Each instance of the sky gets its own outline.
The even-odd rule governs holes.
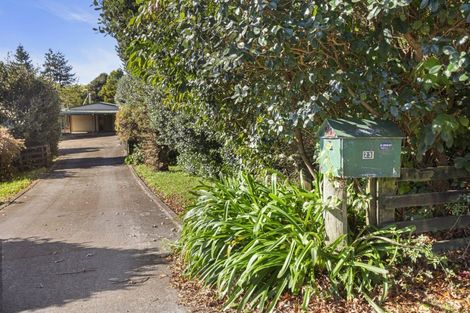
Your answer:
[[[97,27],[99,13],[91,6],[92,0],[0,0],[0,60],[4,60],[21,43],[29,53],[35,65],[39,66],[43,63],[44,55],[49,48],[63,53],[73,67],[79,83],[84,84],[88,83],[102,72],[109,72],[123,66],[115,50],[116,42],[113,38],[97,32],[92,28]]]

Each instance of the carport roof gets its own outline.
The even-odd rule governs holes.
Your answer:
[[[67,109],[63,109],[61,112],[62,115],[74,115],[95,114],[115,114],[120,109],[117,105],[109,103],[101,102],[97,103],[95,103]]]

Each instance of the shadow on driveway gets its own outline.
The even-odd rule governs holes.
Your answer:
[[[63,155],[78,154],[83,153],[96,152],[100,150],[100,148],[96,147],[81,147],[79,148],[63,148],[59,150],[59,155]]]
[[[59,170],[74,169],[87,169],[96,167],[107,166],[118,166],[124,164],[124,156],[117,156],[115,157],[100,157],[78,158],[71,158],[59,160],[55,168]]]
[[[159,279],[149,274],[160,264],[167,264],[168,253],[158,253],[158,249],[122,249],[100,248],[89,246],[85,243],[71,243],[33,237],[24,239],[10,239],[3,242],[3,312],[8,313],[45,308],[53,306],[62,306],[67,303],[79,300],[85,300],[92,297],[99,292],[133,288],[146,283],[150,279]]]
[[[60,140],[63,141],[74,140],[79,139],[90,138],[105,137],[114,136],[117,134],[114,132],[101,132],[99,133],[82,133],[66,134],[62,134]]]

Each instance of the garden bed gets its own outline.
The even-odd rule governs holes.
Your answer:
[[[414,265],[413,270],[404,264],[392,266],[389,271],[393,278],[393,282],[390,286],[388,299],[381,303],[381,307],[390,312],[463,312],[470,304],[469,290],[470,290],[469,256],[470,251],[456,250],[445,253],[449,260],[434,268],[422,261]],[[149,187],[177,212],[181,214],[182,208],[195,201],[195,195],[188,191],[200,185],[200,179],[182,172],[175,166],[168,172],[157,172],[144,165],[135,166],[136,171]],[[182,274],[187,270],[181,255],[175,254],[172,260],[172,283],[180,292],[180,301],[189,308],[190,312],[209,313],[221,312],[228,297],[220,298],[217,288],[209,287],[196,277],[190,278]],[[331,286],[326,273],[320,272],[315,281],[317,292],[312,295],[308,307],[308,312],[374,312],[369,302],[361,295],[356,295],[348,300],[331,295],[328,290]],[[279,298],[274,311],[284,313],[301,312],[302,302],[302,297],[294,295],[286,290]],[[248,190],[249,185],[234,188],[233,193],[237,190]],[[421,239],[429,244],[432,240],[432,236]],[[410,273],[402,273],[408,268]],[[227,312],[236,312],[230,308]]]
[[[342,244],[340,239],[327,244],[322,216],[324,209],[317,182],[314,190],[308,192],[288,183],[279,183],[275,176],[259,181],[248,175],[243,174],[235,178],[226,179],[198,189],[199,198],[186,214],[181,239],[178,246],[179,258],[174,261],[173,279],[175,286],[181,290],[182,302],[197,312],[219,312],[225,308],[236,308],[243,312],[300,312],[303,308],[309,312],[380,312],[384,309],[393,312],[460,312],[470,305],[469,291],[470,285],[468,251],[456,251],[448,253],[449,260],[434,255],[431,251],[430,238],[412,235],[413,228],[402,229],[386,228],[378,230],[359,221],[351,223],[351,228],[357,230],[348,234],[348,240]],[[348,199],[350,213],[362,206],[358,197],[351,193]]]
[[[456,250],[445,253],[450,266],[456,275],[448,276],[442,271],[434,271],[432,277],[423,276],[412,279],[404,279],[397,281],[396,287],[392,289],[390,297],[383,306],[388,312],[419,313],[424,312],[463,312],[470,307],[470,259],[464,250]],[[185,305],[191,313],[218,313],[222,311],[224,299],[218,299],[216,289],[205,287],[199,280],[191,280],[180,274],[185,270],[180,258],[174,257],[172,261],[172,285],[179,290],[181,303]],[[317,296],[313,296],[310,302],[308,313],[325,313],[374,312],[366,300],[359,298],[355,298],[349,301],[338,299],[323,299]],[[300,313],[301,300],[286,293],[281,299],[276,309],[278,313]],[[229,313],[236,312],[236,310],[228,310]],[[423,268],[423,272],[427,270]]]

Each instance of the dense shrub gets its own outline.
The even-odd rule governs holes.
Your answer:
[[[130,144],[131,154],[135,150],[140,154],[129,158],[133,161],[131,162],[137,164],[142,162],[154,168],[167,171],[170,161],[166,155],[167,148],[157,142],[155,130],[150,120],[148,110],[146,103],[147,95],[144,85],[136,80],[132,80],[129,76],[125,76],[119,81],[116,96],[116,100],[120,107],[116,120],[116,127],[117,133],[121,140]]]
[[[171,109],[165,106],[160,93],[155,89],[148,103],[151,121],[157,135],[157,141],[177,152],[177,162],[186,172],[197,175],[204,176],[217,176],[220,172],[225,161],[222,156],[222,146],[213,135],[202,126],[197,124],[195,118],[187,114],[183,111]]]
[[[362,295],[374,306],[376,301],[386,297],[389,287],[393,281],[393,269],[397,266],[403,267],[422,256],[427,256],[434,262],[429,246],[416,245],[409,237],[410,229],[397,230],[393,229],[374,230],[365,228],[355,235],[350,233],[347,244],[341,245],[342,238],[329,245],[325,244],[325,236],[323,214],[324,208],[318,186],[310,193],[287,182],[279,183],[275,176],[267,177],[264,183],[257,181],[249,175],[241,175],[204,186],[198,191],[199,198],[184,216],[184,226],[179,244],[186,268],[185,274],[193,278],[198,278],[208,285],[215,286],[221,297],[225,297],[227,306],[237,303],[239,309],[252,309],[256,307],[262,311],[272,311],[281,295],[286,292],[301,296],[305,307],[307,307],[310,296],[321,289],[328,290],[330,294],[347,298]]]
[[[12,173],[12,164],[14,160],[20,152],[24,147],[24,140],[14,138],[5,127],[0,127],[0,180],[5,179],[10,177]]]
[[[125,159],[125,163],[131,165],[138,165],[145,164],[146,162],[145,156],[138,145],[136,145],[132,148],[132,152],[131,152],[127,155]],[[154,167],[150,167],[153,169],[154,169]]]
[[[145,163],[161,170],[168,168],[168,164],[173,163],[176,155],[179,163],[187,172],[207,176],[216,176],[221,170],[223,162],[221,153],[222,145],[205,130],[203,126],[197,125],[194,118],[184,112],[170,108],[165,104],[160,91],[138,79],[129,76],[125,76],[119,81],[115,100],[122,106],[117,116],[116,127],[118,134],[123,141],[128,141],[137,144]],[[142,159],[136,156],[135,160]]]
[[[60,124],[59,120],[60,104],[58,93],[50,82],[38,77],[34,71],[29,71],[25,67],[12,64],[0,63],[0,123],[7,126],[15,137],[24,138],[26,147],[30,146],[50,144],[52,154],[57,154],[60,134]]]
[[[102,30],[111,34],[117,39],[122,58],[131,72],[149,80],[164,93],[165,101],[186,109],[209,125],[208,131],[218,132],[224,143],[233,145],[238,157],[251,168],[276,167],[287,172],[305,167],[314,175],[315,166],[312,162],[316,138],[315,131],[325,118],[336,117],[378,118],[392,120],[406,135],[403,159],[407,167],[420,166],[451,165],[468,152],[470,79],[470,62],[468,29],[470,21],[470,6],[466,0],[380,1],[301,1],[142,1],[94,0],[101,11]]]

